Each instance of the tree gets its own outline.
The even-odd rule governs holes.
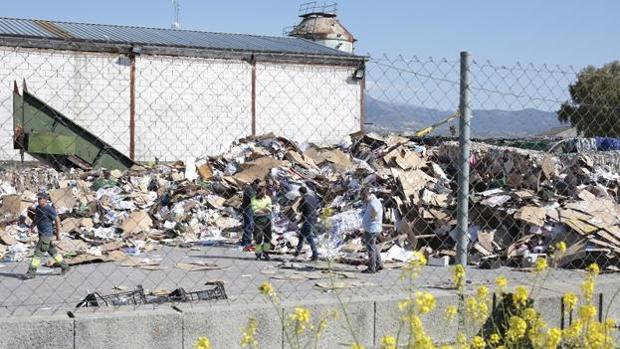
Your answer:
[[[576,128],[579,134],[588,137],[600,136],[613,137],[620,137],[620,60],[607,64],[600,68],[589,66],[582,70],[577,77],[577,81],[569,86],[571,100],[563,103],[558,113],[558,117],[561,122],[570,122],[572,126]]]

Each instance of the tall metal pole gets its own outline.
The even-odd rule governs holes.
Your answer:
[[[457,264],[467,266],[467,253],[469,241],[468,234],[469,185],[469,173],[470,139],[471,107],[470,94],[471,90],[470,85],[470,56],[468,52],[461,52],[460,57],[460,92],[459,115],[459,158],[457,218],[457,230],[458,234],[457,249]]]

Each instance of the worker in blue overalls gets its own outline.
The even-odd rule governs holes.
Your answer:
[[[61,224],[57,213],[55,209],[49,202],[49,196],[45,193],[38,193],[38,202],[35,208],[35,214],[33,222],[31,226],[31,231],[37,228],[39,237],[31,263],[25,277],[27,279],[31,279],[35,277],[36,271],[41,264],[41,260],[47,252],[54,258],[56,264],[60,266],[63,275],[69,270],[69,265],[64,261],[62,256],[52,242],[54,233],[57,240],[60,240]]]
[[[301,187],[299,191],[302,195],[299,207],[299,210],[301,214],[302,222],[302,226],[300,232],[299,240],[294,256],[298,257],[304,245],[304,240],[307,241],[310,246],[312,252],[311,261],[317,261],[319,257],[316,242],[314,227],[317,222],[317,213],[320,203],[319,199],[314,195],[308,192],[307,187]]]

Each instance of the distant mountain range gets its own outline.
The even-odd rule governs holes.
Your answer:
[[[502,110],[473,110],[471,136],[479,138],[522,138],[535,136],[555,127],[566,125],[559,122],[555,113],[532,109],[510,111]],[[446,111],[404,104],[397,104],[383,101],[367,96],[365,101],[366,111],[366,122],[372,125],[366,125],[366,129],[379,132],[392,132],[407,133],[425,128],[451,115],[455,111]],[[449,135],[449,126],[454,125],[458,131],[458,118],[439,128],[432,133],[438,135]]]

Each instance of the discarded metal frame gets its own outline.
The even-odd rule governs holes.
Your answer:
[[[76,305],[76,308],[87,307],[112,306],[151,304],[159,304],[172,302],[175,303],[182,303],[200,301],[228,300],[228,298],[222,281],[208,282],[204,285],[215,287],[209,289],[197,291],[189,292],[182,288],[179,288],[166,295],[147,296],[142,286],[139,284],[135,290],[105,295],[96,292],[88,294],[85,298]]]

